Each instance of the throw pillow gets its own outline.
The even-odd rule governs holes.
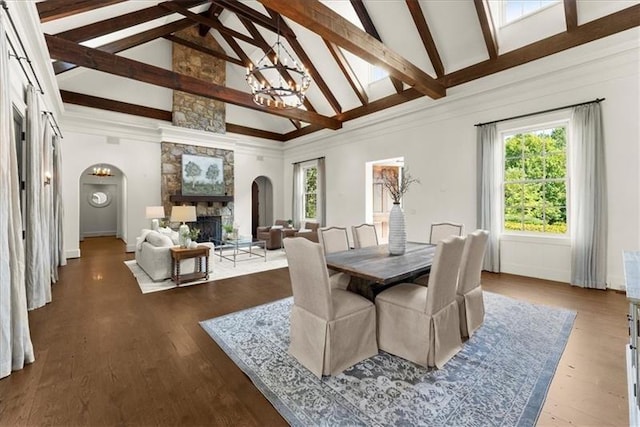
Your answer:
[[[275,225],[271,226],[271,229],[281,229],[284,227],[281,225]]]
[[[152,245],[158,247],[170,247],[174,245],[170,237],[164,235],[156,231],[152,231],[146,235],[146,241]]]

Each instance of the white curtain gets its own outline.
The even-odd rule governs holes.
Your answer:
[[[325,158],[318,158],[317,167],[317,184],[318,198],[319,204],[317,208],[318,223],[322,226],[326,226],[326,191],[325,162]]]
[[[607,235],[607,202],[604,143],[600,104],[592,103],[573,108],[571,120],[570,136],[571,182],[571,283],[586,288],[606,289]]]
[[[483,269],[492,272],[500,272],[500,262],[499,239],[501,227],[501,179],[500,175],[501,169],[501,146],[496,124],[492,123],[477,127],[479,175],[478,196],[478,216],[477,220],[479,227],[489,232],[489,240],[484,262]]]
[[[53,139],[53,168],[52,172],[53,210],[53,215],[51,239],[51,247],[52,251],[51,262],[51,269],[54,283],[58,280],[58,271],[57,267],[66,265],[66,255],[64,251],[63,229],[64,213],[62,195],[62,161],[59,135],[55,135]]]
[[[42,200],[41,221],[43,230],[42,234],[41,243],[44,249],[43,253],[44,259],[44,277],[49,279],[49,290],[51,283],[55,281],[52,263],[53,259],[52,232],[53,234],[53,191],[51,183],[52,179],[53,161],[53,134],[52,129],[47,119],[47,114],[43,113],[41,116],[41,127],[43,131],[41,143],[43,180],[42,191]]]
[[[25,363],[32,363],[35,359],[29,329],[26,298],[24,283],[25,261],[24,249],[21,235],[22,231],[16,149],[12,131],[12,110],[10,98],[8,55],[7,43],[5,35],[6,25],[4,13],[0,13],[0,379],[10,375],[11,371],[22,369]]]
[[[303,180],[301,176],[302,170],[300,163],[293,163],[293,175],[292,198],[292,215],[295,227],[300,228],[303,224],[304,217],[302,205],[302,190]]]
[[[41,109],[35,88],[30,85],[27,90],[26,175],[26,268],[25,273],[26,277],[27,305],[29,310],[41,307],[51,301],[51,289],[49,253],[49,247],[44,245],[48,238],[49,231],[44,221],[46,217],[46,203],[43,167],[43,143],[45,130],[49,127],[43,122]]]

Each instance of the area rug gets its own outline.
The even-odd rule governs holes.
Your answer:
[[[220,260],[219,256],[210,255],[210,272],[209,279],[183,283],[179,286],[190,286],[238,276],[286,267],[288,266],[285,252],[280,250],[267,251],[267,261],[265,262],[263,257],[254,257],[250,259],[245,256],[239,256],[234,268],[233,262],[226,259]],[[154,282],[137,264],[135,260],[125,261],[125,265],[129,268],[136,279],[143,294],[167,290],[177,287],[175,283],[170,279]]]
[[[201,326],[251,379],[256,386],[292,426],[324,425],[375,426],[534,426],[573,325],[576,312],[527,303],[485,291],[486,316],[484,324],[463,346],[462,350],[440,370],[428,369],[381,351],[378,355],[363,361],[334,377],[317,378],[288,354],[289,336],[289,315],[292,303],[290,298],[201,322]]]

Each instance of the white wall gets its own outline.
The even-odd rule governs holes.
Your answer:
[[[70,106],[62,119],[65,137],[61,144],[63,152],[63,178],[65,217],[65,248],[68,257],[79,257],[79,178],[85,169],[94,164],[107,164],[115,166],[122,172],[126,185],[123,192],[124,218],[122,236],[129,252],[135,249],[135,239],[142,228],[148,228],[149,220],[145,218],[145,206],[160,205],[161,195],[161,141],[225,148],[234,151],[235,173],[235,222],[239,224],[241,234],[251,234],[251,184],[256,177],[263,175],[275,183],[281,183],[283,172],[281,147],[277,145],[261,147],[253,141],[236,136],[215,134],[187,129],[177,128],[163,122],[81,107]],[[281,214],[282,196],[280,192],[274,192],[274,203],[277,215]]]
[[[365,162],[394,157],[404,157],[406,166],[422,183],[411,188],[404,201],[409,240],[427,241],[429,223],[441,220],[464,222],[467,232],[476,228],[476,132],[474,124],[586,101],[601,97],[607,98],[602,104],[606,146],[609,211],[608,280],[611,287],[623,289],[621,250],[637,249],[640,245],[639,168],[639,108],[638,33],[636,29],[507,71],[449,90],[446,98],[433,107],[434,101],[421,99],[346,124],[342,131],[316,133],[289,144],[285,153],[285,212],[290,211],[292,162],[325,155],[327,175],[327,225],[349,226],[365,221]],[[502,240],[502,260],[505,272],[568,282],[570,277],[569,248],[566,241],[531,237],[509,237]]]

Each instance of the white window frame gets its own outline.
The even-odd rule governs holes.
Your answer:
[[[561,2],[559,0],[551,0],[548,4],[544,5],[533,11],[525,13],[517,18],[507,21],[507,4],[506,6],[507,0],[498,0],[499,15],[499,23],[498,27],[502,28],[524,19],[556,5]],[[537,0],[540,1],[545,1],[543,0]]]
[[[538,115],[499,124],[498,131],[501,146],[500,157],[500,166],[501,170],[500,181],[500,214],[501,234],[505,236],[526,236],[544,238],[553,238],[566,239],[570,238],[570,234],[571,226],[570,222],[571,214],[571,187],[570,130],[570,110],[561,110],[561,111],[543,115]],[[556,127],[564,126],[566,130],[566,174],[565,178],[566,192],[566,208],[567,230],[564,234],[557,233],[541,232],[521,230],[509,230],[505,228],[505,200],[504,196],[505,188],[505,139],[510,136],[520,133],[524,133]]]

